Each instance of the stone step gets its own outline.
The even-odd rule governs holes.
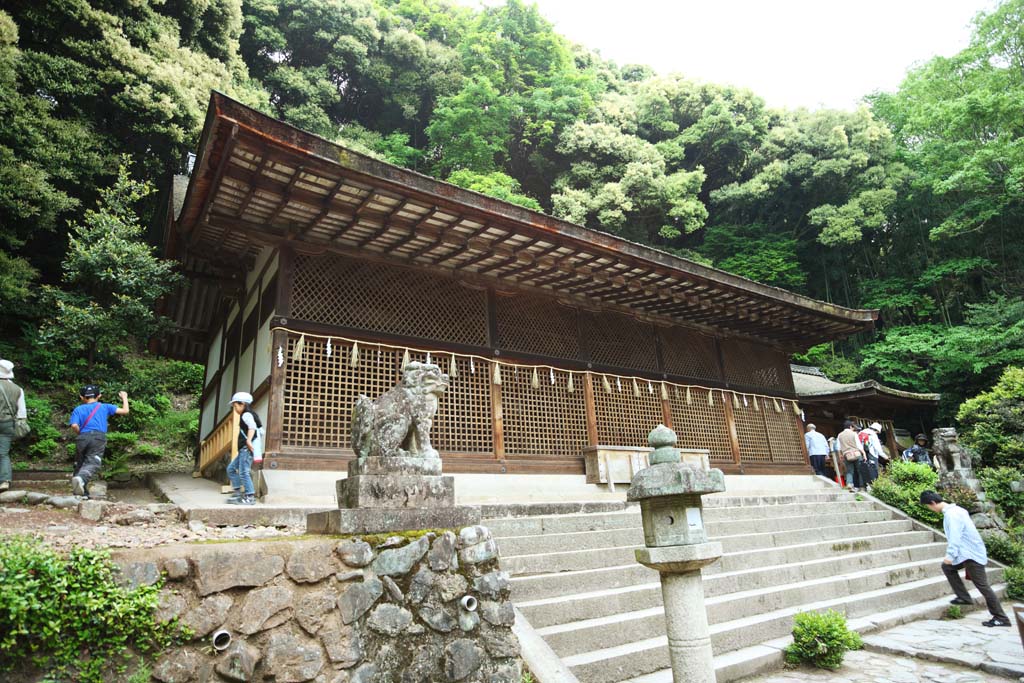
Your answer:
[[[790,635],[760,644],[714,656],[714,665],[717,683],[727,683],[778,668],[784,663],[783,649],[793,642]],[[921,619],[936,619],[942,617],[949,605],[949,598],[947,594],[937,599],[874,614],[868,617],[855,618],[847,622],[849,628],[864,635]],[[667,668],[628,679],[620,683],[673,683],[672,669]],[[976,591],[971,591],[976,604],[965,609],[968,611],[984,608],[984,601]],[[1002,598],[1005,593],[1005,584],[993,584],[993,590]]]
[[[853,538],[846,540],[826,540],[787,546],[779,548],[767,548],[728,553],[719,561],[705,569],[705,574],[732,571],[744,568],[793,563],[855,552],[925,543],[931,540],[933,534],[929,531],[910,531],[873,536],[859,537],[854,527],[850,527]],[[503,555],[502,568],[514,576],[550,573],[625,565],[635,560],[635,544],[595,549],[573,550],[522,555]]]
[[[733,591],[767,587],[792,582],[798,582],[844,572],[856,567],[861,569],[931,558],[941,558],[945,548],[945,543],[931,542],[922,544],[899,546],[782,565],[770,565],[763,567],[746,567],[736,571],[711,573],[705,570],[704,583],[705,594],[709,596]],[[618,600],[608,592],[614,593],[641,584],[657,583],[658,573],[634,562],[599,569],[583,570],[511,578],[512,596],[518,606],[526,606],[525,610],[562,601],[568,604],[551,608],[569,613],[578,607],[585,610],[589,597],[585,593],[594,593],[596,600]],[[562,623],[549,621],[543,624]]]
[[[774,502],[757,505],[747,504],[748,498],[704,498],[704,517],[707,522],[784,516],[811,515],[827,516],[839,511],[845,506],[851,506],[855,509],[879,509],[872,501],[857,501],[852,493],[815,493],[802,496],[771,496],[757,497],[752,500],[770,500]],[[493,517],[486,515],[484,523],[496,538],[557,533],[567,533],[637,527],[641,526],[639,507],[631,506],[615,512]]]
[[[819,611],[835,609],[846,614],[849,618],[937,599],[950,591],[944,576],[940,575],[878,590],[857,593],[839,598],[804,604],[711,625],[710,632],[713,648],[719,654],[751,646],[786,635],[792,630],[792,616],[801,611]],[[585,652],[562,659],[582,683],[616,683],[645,674],[653,673],[670,666],[666,637],[661,635]],[[992,571],[992,581],[1000,580],[1001,570]]]
[[[709,624],[717,624],[742,619],[751,615],[781,610],[792,606],[846,597],[852,593],[878,590],[936,576],[938,558],[867,570],[849,572],[794,584],[784,584],[768,590],[758,589],[729,593],[705,599]],[[652,606],[586,620],[539,628],[538,632],[559,656],[565,657],[600,648],[607,643],[646,639],[665,634],[665,625],[663,608],[660,602]]]
[[[944,553],[945,543],[932,543],[916,546],[902,547],[780,566],[772,566],[711,575],[704,578],[703,585],[706,599],[744,591],[770,592],[784,586],[799,586],[853,571],[875,570],[918,563],[938,565]],[[645,582],[584,592],[557,593],[531,600],[520,600],[519,595],[542,586],[522,586],[535,578],[513,579],[513,596],[518,607],[536,629],[662,605],[661,588],[656,573],[648,571]],[[553,575],[552,580],[566,578],[568,585],[580,585],[583,581],[569,582],[570,575]]]
[[[893,521],[893,512],[886,510],[857,510],[835,513],[829,517],[827,526],[822,526],[819,518],[804,516],[781,517],[761,519],[713,522],[705,523],[708,537],[724,542],[726,552],[744,549],[752,549],[797,543],[804,534],[815,534],[806,540],[847,537],[851,533],[844,530],[843,525],[858,525],[856,532],[863,535],[873,535],[864,527],[869,524]],[[642,526],[632,528],[608,529],[599,531],[505,537],[497,540],[502,557],[547,552],[556,552],[569,548],[578,550],[644,544]]]

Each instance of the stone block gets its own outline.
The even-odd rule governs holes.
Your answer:
[[[468,677],[479,669],[483,660],[483,651],[473,640],[464,638],[456,640],[449,644],[445,651],[445,662],[444,667],[446,681],[459,681]]]
[[[157,661],[152,671],[153,678],[164,683],[186,683],[197,680],[199,675],[199,668],[202,662],[201,656],[192,650],[182,649],[177,649],[163,656]]]
[[[382,582],[387,593],[391,600],[397,604],[401,604],[405,602],[405,597],[399,586],[396,583],[391,577],[386,575],[381,577]]]
[[[448,633],[455,629],[458,624],[456,617],[452,615],[451,611],[443,607],[435,605],[425,605],[418,610],[419,617],[432,629],[441,633]]]
[[[361,634],[355,627],[341,623],[340,617],[336,614],[330,614],[320,632],[320,638],[328,657],[332,664],[345,668],[350,668],[361,662],[363,655],[363,646]]]
[[[323,543],[319,544],[305,544],[294,548],[286,564],[285,571],[292,580],[299,583],[316,583],[337,572],[338,567],[331,551],[331,544]]]
[[[254,680],[255,667],[260,657],[260,650],[243,642],[235,641],[219,657],[215,667],[216,672],[226,679],[240,683],[247,683]]]
[[[196,586],[198,594],[202,596],[236,587],[250,587],[263,585],[281,573],[285,563],[282,557],[268,554],[261,549],[237,548],[212,550],[199,555],[194,561]]]
[[[454,478],[449,476],[401,475],[387,474],[389,475],[358,475],[337,481],[337,498],[340,508],[398,508],[449,507],[454,505]]]
[[[343,624],[350,624],[358,619],[373,606],[383,593],[383,584],[377,577],[370,577],[359,583],[349,584],[338,600],[338,604]]]
[[[468,633],[472,631],[478,627],[480,623],[480,617],[479,613],[475,611],[471,612],[464,609],[459,609],[458,625],[462,631]]]
[[[194,608],[188,611],[181,619],[182,624],[193,631],[193,637],[197,639],[208,635],[223,624],[234,601],[229,595],[219,594],[204,599]]]
[[[500,602],[485,600],[479,601],[479,610],[484,621],[496,626],[510,626],[514,624],[515,620],[515,614],[513,606],[510,602]]]
[[[372,571],[379,576],[399,576],[409,573],[413,566],[423,558],[429,547],[429,540],[424,536],[403,547],[384,551],[380,553],[371,565]]]
[[[468,582],[464,577],[459,574],[451,573],[443,573],[438,575],[435,585],[439,597],[442,602],[447,602],[452,601],[465,595],[468,589]]]
[[[51,497],[47,494],[39,492],[33,492],[29,491],[24,494],[24,503],[31,505],[37,505],[45,502]]]
[[[120,567],[120,572],[119,583],[129,588],[133,588],[152,585],[158,582],[160,578],[160,572],[155,562],[143,561],[145,562],[131,562]]]
[[[452,531],[446,531],[434,541],[428,555],[428,562],[432,570],[437,571],[446,571],[457,565],[457,557],[455,553],[456,549],[457,538]]]
[[[369,475],[424,475],[433,476],[440,475],[442,471],[442,462],[440,458],[411,457],[369,457],[350,461],[348,465],[348,476]]]
[[[481,637],[481,641],[485,649],[492,657],[501,658],[505,658],[518,657],[520,653],[519,641],[510,629],[500,628],[493,628],[485,630]]]
[[[274,677],[275,683],[300,683],[311,680],[320,672],[324,665],[323,652],[317,643],[286,632],[272,633],[265,647],[264,673]]]
[[[388,603],[384,603],[377,606],[371,613],[366,623],[368,628],[386,636],[394,637],[404,632],[412,622],[412,614],[404,608]]]
[[[445,508],[426,508],[390,509],[386,508],[368,509],[342,509],[308,514],[306,525],[308,533],[321,534],[369,534],[430,528],[458,528],[466,525],[477,524],[480,520],[480,508],[471,506],[458,506]]]
[[[401,683],[419,683],[436,680],[441,673],[443,653],[439,645],[432,643],[427,643],[419,647],[413,656],[410,664],[402,673]]]
[[[183,558],[173,558],[165,561],[164,566],[164,572],[169,580],[179,581],[188,577],[190,573],[190,566],[187,559]]]
[[[333,590],[325,590],[306,594],[300,598],[295,607],[295,619],[301,628],[311,635],[316,635],[326,622],[328,616],[337,606],[338,595]]]
[[[498,547],[495,540],[491,539],[480,543],[467,547],[459,551],[459,559],[465,564],[478,564],[492,560],[498,557],[499,553]]]
[[[14,504],[23,502],[28,492],[25,490],[9,490],[4,492],[0,493],[0,504]]]
[[[79,498],[74,496],[50,496],[45,502],[47,504],[60,509],[74,509],[78,507],[80,503]]]
[[[294,598],[294,593],[290,588],[283,586],[272,586],[251,591],[247,595],[241,607],[237,631],[246,634],[251,634],[277,626],[291,616],[291,608]],[[282,614],[286,609],[288,614]]]
[[[352,540],[339,542],[336,551],[342,561],[348,566],[360,568],[369,564],[372,560],[374,556],[373,550],[369,544],[363,541],[356,539],[350,539]]]
[[[159,593],[157,607],[153,615],[157,621],[166,622],[179,617],[187,610],[187,604],[184,598],[176,592],[164,590]]]
[[[88,484],[88,492],[91,499],[96,499],[103,500],[107,498],[108,490],[108,486],[106,482],[101,480],[94,480]]]
[[[505,596],[510,588],[510,577],[508,573],[503,571],[494,571],[475,578],[473,582],[474,590],[478,593],[487,597],[497,599]]]

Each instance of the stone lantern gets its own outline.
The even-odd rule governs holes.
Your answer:
[[[674,431],[659,424],[649,435],[649,443],[655,449],[650,457],[651,466],[635,474],[626,500],[640,502],[646,547],[635,550],[637,562],[660,572],[669,647],[674,683],[714,683],[715,676],[700,568],[719,559],[722,554],[722,544],[708,541],[703,521],[701,495],[725,491],[724,476],[720,470],[703,468],[681,462]]]

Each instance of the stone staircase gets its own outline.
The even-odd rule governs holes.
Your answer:
[[[897,623],[941,611],[952,594],[938,567],[946,545],[939,535],[915,527],[911,521],[880,504],[822,484],[818,487],[779,493],[720,494],[705,498],[704,518],[709,537],[723,544],[722,560],[704,569],[704,588],[718,681],[732,680],[777,665],[797,611],[835,609],[845,613],[853,627],[866,632],[887,622]],[[490,519],[485,522],[498,540],[503,568],[512,575],[512,600],[542,638],[582,683],[671,683],[671,674],[658,574],[636,563],[633,550],[644,543],[638,507],[613,512]],[[992,565],[988,574],[994,585],[1001,580],[1002,570]]]

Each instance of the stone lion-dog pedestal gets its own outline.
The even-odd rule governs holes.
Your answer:
[[[454,478],[443,475],[440,455],[430,442],[430,428],[438,407],[438,399],[448,387],[449,378],[437,365],[414,362],[404,368],[401,383],[374,401],[363,395],[357,399],[352,416],[352,446],[357,458],[349,463],[348,477],[337,482],[338,510],[314,513],[307,515],[307,531],[311,533],[336,534],[365,534],[431,528],[456,528],[478,524],[481,516],[479,507],[455,505]]]

